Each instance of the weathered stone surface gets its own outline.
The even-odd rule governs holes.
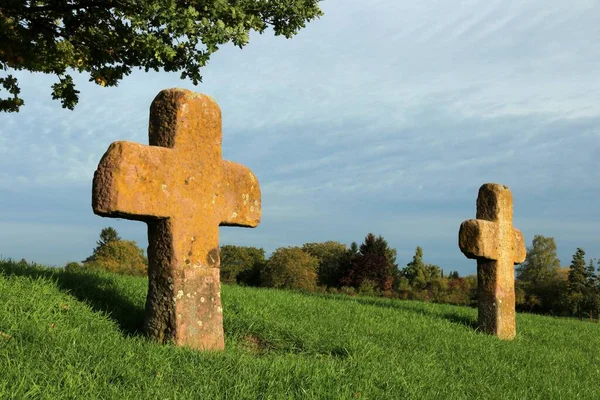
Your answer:
[[[150,107],[149,146],[125,141],[112,143],[102,158],[94,175],[92,199],[93,210],[97,215],[144,221],[148,226],[149,291],[147,296],[145,329],[148,335],[162,342],[172,341],[176,344],[201,349],[223,349],[224,345],[220,291],[218,236],[218,225],[255,227],[259,224],[261,215],[261,200],[259,182],[247,167],[221,159],[221,113],[217,104],[207,96],[180,89],[170,89],[159,92]]]
[[[515,308],[514,265],[524,262],[526,255],[526,251],[522,232],[512,226],[513,208],[512,195],[508,187],[498,184],[488,183],[480,187],[478,196],[476,219],[464,221],[460,226],[459,235],[459,246],[462,252],[469,258],[477,260],[478,287],[478,322],[481,329],[497,336],[502,339],[510,340],[516,336]]]

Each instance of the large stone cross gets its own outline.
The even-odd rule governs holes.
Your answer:
[[[224,343],[220,291],[218,226],[222,225],[254,227],[260,222],[261,204],[259,182],[247,167],[221,159],[221,113],[219,107],[210,97],[181,89],[161,90],[150,107],[149,145],[121,141],[112,143],[102,158],[94,175],[92,201],[93,210],[97,215],[144,221],[148,226],[149,286],[146,303],[145,331],[150,336],[162,342],[168,342],[200,349],[224,349]]]
[[[482,330],[507,340],[514,338],[516,334],[514,272],[514,265],[525,261],[526,253],[522,232],[512,226],[513,208],[512,196],[508,187],[498,184],[488,183],[480,187],[477,202],[476,219],[464,221],[460,226],[459,237],[459,247],[466,257],[477,260],[478,294],[478,324]]]

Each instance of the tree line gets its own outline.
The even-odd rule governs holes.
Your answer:
[[[527,257],[524,263],[517,267],[516,295],[517,305],[520,310],[532,312],[562,316],[588,317],[594,319],[599,317],[600,309],[600,260],[589,259],[586,263],[585,252],[582,248],[577,248],[568,268],[562,268],[556,254],[556,244],[554,238],[535,235],[531,246],[527,250]]]
[[[313,243],[306,243],[300,246],[278,248],[267,258],[263,248],[228,245],[221,246],[221,279],[223,283],[317,292],[371,295],[468,305],[473,305],[476,297],[476,276],[460,277],[457,271],[452,271],[446,276],[440,266],[423,262],[423,249],[418,245],[411,261],[401,268],[396,262],[397,250],[390,247],[384,237],[368,233],[360,245],[354,242],[348,247],[343,243],[332,241]]]
[[[360,246],[354,241],[349,248],[338,242],[307,243],[299,247],[285,247],[277,249],[269,258],[265,258],[265,251],[260,248],[226,245],[221,247],[221,276],[224,283],[310,291],[325,291],[335,293],[374,295],[473,306],[477,304],[477,275],[461,277],[456,270],[444,275],[444,270],[437,265],[425,263],[423,259],[423,249],[418,245],[412,260],[401,268],[396,262],[397,250],[390,248],[383,237],[369,233]],[[516,270],[515,292],[517,310],[559,316],[600,319],[600,260],[586,259],[584,249],[577,248],[569,267],[561,268],[554,237],[535,235],[531,246],[527,248],[527,258]]]
[[[294,290],[379,296],[473,306],[477,304],[477,275],[461,277],[457,271],[450,271],[447,275],[440,266],[423,262],[423,248],[417,246],[411,261],[401,267],[397,262],[397,251],[389,246],[384,237],[368,233],[360,245],[353,241],[349,247],[340,242],[330,241],[278,248],[268,258],[263,248],[229,245],[220,246],[220,274],[222,283]],[[535,234],[531,247],[527,247],[527,258],[516,270],[515,292],[517,310],[552,315],[595,319],[600,317],[600,260],[590,259],[586,262],[584,249],[577,249],[568,268],[561,268],[556,252],[556,244],[553,238]],[[117,273],[133,275],[147,275],[147,258],[135,242],[121,239],[115,229],[109,227],[103,229],[92,255],[80,263],[68,263],[67,269],[83,268],[108,270]]]

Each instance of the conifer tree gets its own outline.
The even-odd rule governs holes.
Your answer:
[[[360,254],[364,255],[369,254],[376,254],[385,257],[387,261],[390,266],[396,266],[396,259],[397,253],[396,249],[390,248],[386,240],[380,235],[377,238],[373,233],[369,233],[365,238],[364,242],[360,245],[359,250]]]
[[[376,289],[383,291],[387,291],[391,289],[393,281],[397,274],[396,254],[396,250],[389,247],[387,242],[381,235],[377,237],[372,233],[368,233],[364,241],[358,248],[358,253],[351,254],[357,249],[355,243],[352,244],[349,251],[350,261],[348,268],[343,274],[340,280],[341,286],[352,286],[358,289],[365,280],[370,280],[377,286]]]
[[[597,262],[597,273],[596,286],[600,291],[600,259],[598,259]]]
[[[600,311],[600,290],[598,289],[597,282],[598,278],[595,271],[594,259],[590,259],[588,265],[586,269],[587,286],[585,292],[585,299],[584,301],[585,307],[589,313],[590,321],[594,315],[598,315]]]
[[[588,288],[595,288],[596,286],[597,276],[595,272],[595,270],[594,259],[590,258],[586,271],[587,283]]]
[[[97,246],[93,250],[93,254],[84,260],[83,263],[88,263],[95,260],[96,257],[102,249],[103,249],[111,242],[116,241],[120,241],[121,237],[119,236],[117,231],[113,228],[109,226],[110,227],[103,228],[100,233],[100,239],[96,242]]]
[[[420,288],[424,288],[426,284],[425,275],[425,265],[422,259],[423,255],[422,248],[419,246],[417,246],[412,261],[408,263],[402,271],[403,276],[406,277],[411,285]]]
[[[97,244],[98,248],[99,248],[106,245],[107,244],[112,241],[116,241],[121,240],[121,237],[119,236],[117,231],[113,228],[109,226],[110,227],[103,228],[100,234],[100,238],[97,242]]]
[[[442,276],[440,267],[432,264],[425,264],[423,261],[423,251],[421,247],[417,246],[413,260],[407,264],[407,266],[401,272],[404,277],[410,282],[411,286],[421,289],[425,288],[427,285],[435,280],[439,280]]]
[[[580,317],[582,316],[584,302],[585,298],[586,290],[588,286],[588,277],[585,259],[585,253],[583,249],[577,248],[576,252],[573,256],[569,269],[568,282],[568,297],[572,313]]]

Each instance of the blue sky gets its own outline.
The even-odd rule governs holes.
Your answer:
[[[535,234],[555,237],[562,265],[568,265],[577,247],[583,247],[588,257],[600,258],[600,10],[596,1],[488,0],[457,1],[329,0],[320,3],[325,14],[290,40],[267,33],[251,35],[250,44],[241,50],[229,45],[221,48],[203,71],[203,83],[196,87],[176,74],[135,72],[116,88],[103,88],[87,82],[87,77],[75,75],[81,99],[75,111],[64,110],[49,94],[55,77],[18,72],[25,104],[20,113],[0,115],[0,256],[58,265],[88,257],[102,228],[111,225],[125,238],[147,247],[145,223],[96,217],[91,210],[91,181],[98,162],[111,141],[126,140],[147,144],[148,107],[156,94],[164,88],[182,87],[211,95],[221,107],[223,118],[223,157],[250,167],[260,180],[264,215],[258,229],[220,228],[221,243],[264,247],[269,252],[278,247],[328,240],[360,243],[368,232],[383,235],[396,250],[400,267],[410,261],[417,245],[423,248],[425,261],[465,274],[476,272],[476,262],[465,258],[456,246],[459,223],[474,217],[477,192],[482,183],[495,182],[510,186],[514,197],[514,225],[523,231],[528,247]]]

